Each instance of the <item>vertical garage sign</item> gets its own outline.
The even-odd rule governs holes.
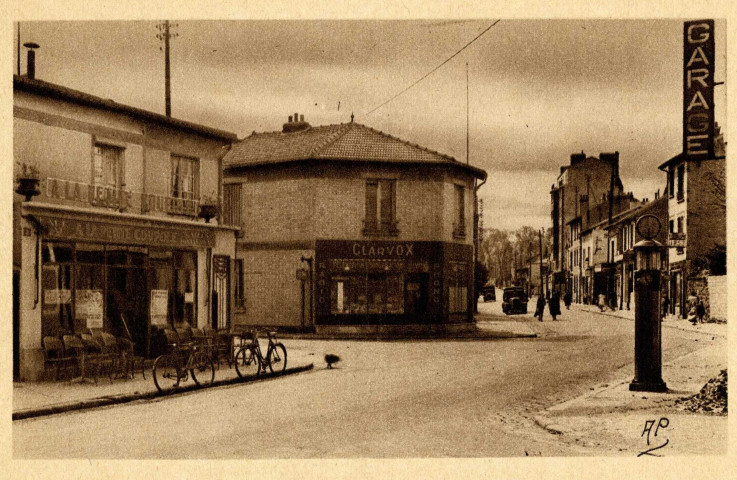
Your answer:
[[[684,107],[683,150],[686,157],[693,159],[701,159],[714,158],[714,98],[713,94],[715,46],[714,39],[714,20],[699,20],[695,21],[684,22],[684,92],[683,103]]]

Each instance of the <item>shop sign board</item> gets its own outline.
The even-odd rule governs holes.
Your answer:
[[[150,308],[151,324],[158,325],[166,325],[168,316],[168,290],[164,289],[151,289]]]
[[[86,324],[87,328],[103,328],[103,294],[102,290],[80,289],[76,291],[75,303],[76,305],[76,319],[86,320]]]
[[[42,215],[36,215],[42,223],[48,230],[47,236],[53,238],[101,243],[132,244],[138,245],[187,248],[212,248],[215,244],[215,232],[209,229],[196,227],[160,226],[119,224],[93,220],[85,220],[69,218],[49,217]]]
[[[701,159],[714,158],[714,64],[715,58],[714,21],[710,19],[684,22],[684,42],[683,113],[683,152],[686,157],[692,159]]]

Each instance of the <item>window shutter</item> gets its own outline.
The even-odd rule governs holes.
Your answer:
[[[377,204],[378,182],[374,180],[369,180],[366,184],[365,216],[365,224],[366,228],[373,229],[377,229]]]

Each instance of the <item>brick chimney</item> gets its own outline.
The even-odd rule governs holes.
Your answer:
[[[27,57],[27,77],[33,79],[35,78],[35,49],[40,48],[40,46],[33,42],[24,43],[24,47],[28,48]]]
[[[299,115],[298,113],[294,113],[294,115],[288,117],[288,123],[283,124],[282,133],[289,133],[301,131],[309,129],[311,126],[310,124],[304,121],[304,115]]]

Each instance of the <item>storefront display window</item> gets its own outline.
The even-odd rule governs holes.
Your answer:
[[[450,266],[450,273],[448,277],[449,283],[449,313],[466,313],[468,310],[468,282],[467,267],[465,263],[460,263],[452,262]]]
[[[42,336],[86,332],[92,329],[101,329],[119,336],[130,336],[134,341],[139,354],[144,354],[148,338],[149,312],[151,292],[155,291],[160,296],[165,295],[163,324],[180,327],[184,322],[196,326],[196,252],[126,246],[79,243],[64,243],[47,240],[42,242],[41,300],[42,304]]]

